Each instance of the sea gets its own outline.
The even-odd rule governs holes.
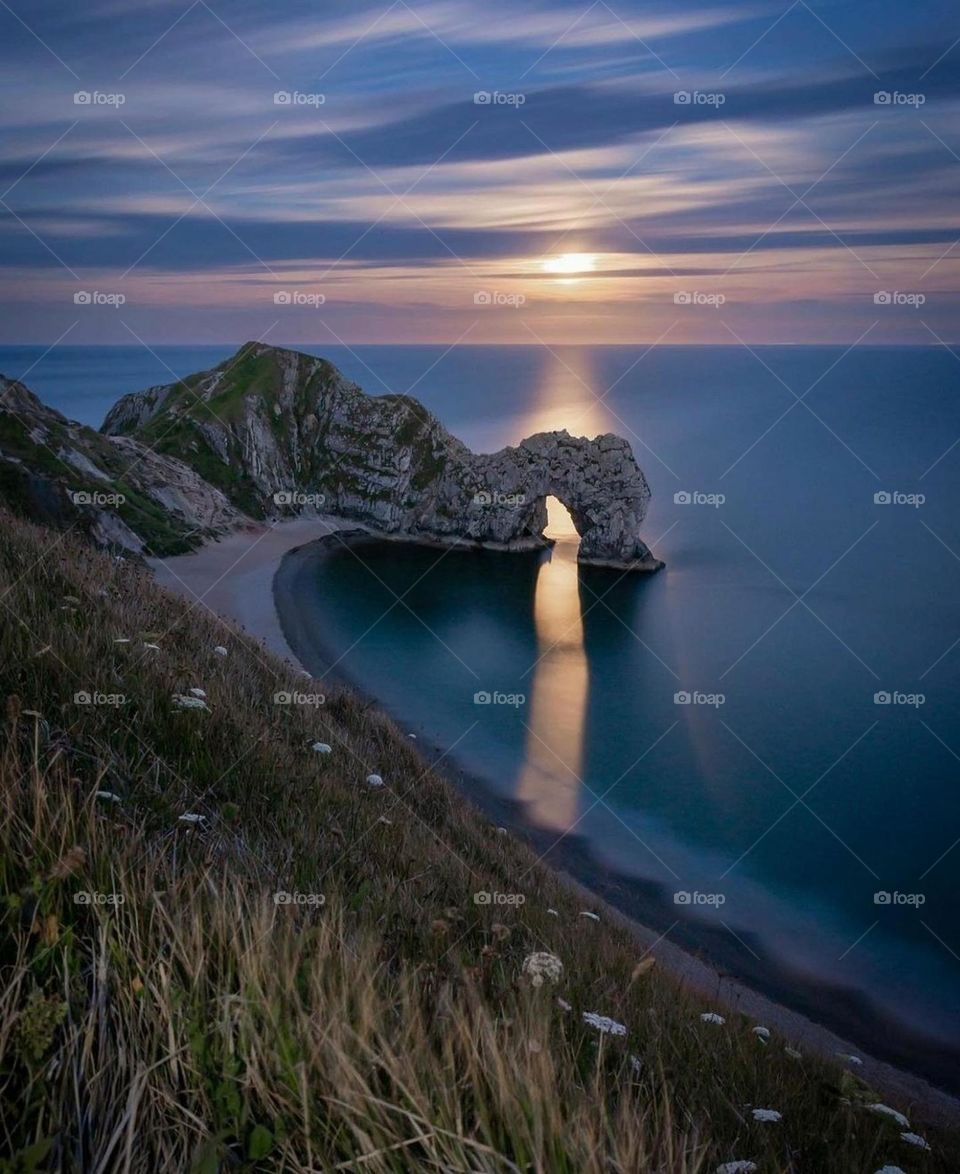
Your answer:
[[[960,356],[945,347],[297,346],[328,358],[371,394],[413,394],[475,451],[491,452],[545,429],[626,436],[653,492],[642,536],[666,568],[653,576],[577,567],[575,530],[561,502],[549,501],[552,551],[523,554],[461,552],[383,544],[321,558],[302,582],[302,603],[326,660],[516,812],[550,862],[577,858],[581,875],[594,866],[653,927],[879,1052],[956,1089],[960,1029]],[[236,348],[0,347],[0,367],[68,416],[96,427],[119,395],[211,367]]]

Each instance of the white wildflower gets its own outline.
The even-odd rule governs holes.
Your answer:
[[[633,1073],[637,1076],[641,1075],[643,1070],[643,1062],[634,1054],[630,1054],[629,1059]]]
[[[766,1042],[770,1037],[770,1030],[764,1026],[759,1025],[752,1027],[752,1033],[756,1035],[761,1041]]]
[[[119,644],[123,644],[130,643],[130,638],[115,638],[113,643]]]
[[[143,646],[145,649],[156,650],[160,650],[160,646],[158,644],[149,642],[144,642]]]
[[[123,802],[120,796],[112,792],[103,790],[98,790],[95,797],[116,803]]]
[[[221,645],[213,647],[213,652],[216,654],[224,657],[228,655],[228,651],[227,648]]]
[[[798,1060],[802,1059],[802,1053],[795,1049],[788,1047],[784,1049],[786,1055],[793,1059]]]
[[[547,908],[547,914],[555,917],[559,917],[559,912],[552,908]]]
[[[756,1108],[752,1110],[752,1115],[756,1121],[761,1122],[775,1123],[782,1120],[782,1116],[780,1112],[770,1109]]]
[[[562,1011],[567,1012],[572,1011],[572,1005],[562,998],[557,996],[557,1004]]]
[[[202,699],[206,699],[206,692],[202,688],[196,687],[192,687],[188,690],[193,696]]]
[[[417,740],[417,735],[414,733],[408,733],[407,737],[413,740]]]
[[[369,774],[366,779],[367,784],[372,787],[381,787],[384,785],[384,781],[380,775],[376,774]]]
[[[754,1174],[758,1169],[757,1164],[749,1160],[736,1160],[720,1165],[716,1170],[716,1174]]]
[[[931,1148],[924,1138],[917,1134],[912,1132],[902,1132],[900,1136],[903,1141],[909,1144],[925,1150],[929,1151]]]
[[[584,1022],[593,1027],[603,1034],[609,1034],[619,1036],[624,1036],[628,1033],[626,1026],[615,1021],[607,1017],[594,1012],[584,1012],[582,1017]]]
[[[312,750],[321,754],[328,754],[332,752],[332,747],[328,744],[319,741],[312,744]]]
[[[204,815],[196,813],[184,813],[178,817],[178,821],[194,825],[200,824],[206,822],[206,818]]]
[[[384,816],[380,816],[377,822],[392,826],[393,821],[388,818]]]
[[[504,827],[498,827],[496,830],[499,835],[506,835],[508,830]]]
[[[175,707],[181,709],[194,709],[207,710],[208,708],[203,699],[198,697],[180,694],[174,694],[172,699]]]
[[[540,987],[546,980],[555,984],[562,978],[563,968],[562,961],[556,956],[548,952],[535,952],[528,955],[523,961],[522,972],[530,977],[533,986]]]
[[[906,1174],[899,1166],[886,1165],[874,1173],[876,1174]]]
[[[599,922],[601,918],[596,914],[590,911],[581,911],[579,916],[588,918],[594,921]]]
[[[905,1129],[909,1129],[909,1121],[906,1116],[894,1109],[881,1103],[874,1103],[866,1106],[867,1110],[889,1117]]]
[[[836,1055],[841,1059],[846,1061],[851,1064],[859,1066],[863,1064],[863,1062],[861,1058],[855,1055],[837,1052]]]
[[[714,1012],[705,1012],[700,1015],[701,1021],[712,1024],[723,1025],[726,1021],[724,1017]]]

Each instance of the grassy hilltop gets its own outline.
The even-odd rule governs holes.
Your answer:
[[[907,1128],[869,1106],[881,1100],[841,1066],[792,1054],[775,1034],[765,1041],[745,1018],[704,1021],[711,1008],[657,969],[626,933],[592,917],[520,844],[497,831],[423,764],[404,733],[349,692],[328,689],[324,704],[277,703],[276,693],[316,694],[323,690],[205,611],[158,590],[145,568],[101,554],[79,539],[0,514],[0,679],[4,716],[0,826],[0,1150],[2,1171],[438,1170],[711,1174],[726,1162],[755,1162],[758,1172],[872,1174],[886,1165],[940,1173],[960,1169],[957,1139],[911,1123],[933,1148],[928,1152],[900,1139]],[[477,893],[524,894],[524,904],[477,904]],[[753,1109],[776,1110],[780,1121],[755,1120]]]

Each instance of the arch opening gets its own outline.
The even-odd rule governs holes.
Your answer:
[[[555,496],[549,495],[544,498],[547,518],[546,524],[542,532],[544,537],[560,542],[579,542],[580,535],[569,509]]]

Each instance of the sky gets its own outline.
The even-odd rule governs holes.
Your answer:
[[[430,0],[359,3],[247,0],[0,0],[0,342],[11,343],[326,343],[956,343],[960,337],[960,12],[954,0],[828,2],[821,0],[692,0],[688,3]]]

